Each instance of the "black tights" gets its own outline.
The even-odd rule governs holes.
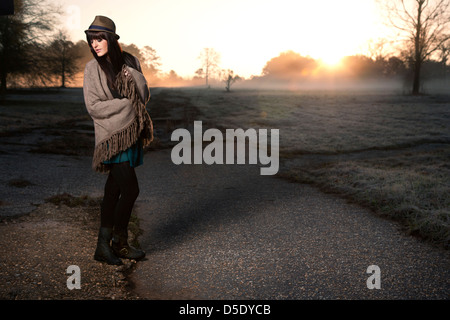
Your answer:
[[[124,163],[113,164],[111,165],[109,174],[105,185],[104,196],[101,208],[101,227],[111,228],[115,227],[121,230],[126,230],[134,204],[139,194],[139,188],[137,179],[134,168],[130,166],[129,162],[122,162]]]

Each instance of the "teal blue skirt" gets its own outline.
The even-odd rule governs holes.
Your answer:
[[[129,162],[131,167],[137,167],[143,164],[143,149],[141,140],[139,139],[135,144],[126,150],[119,153],[108,160],[103,162],[105,164],[113,164],[118,163]]]

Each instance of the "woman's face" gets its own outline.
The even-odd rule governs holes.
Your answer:
[[[108,53],[108,44],[107,40],[103,39],[94,39],[91,41],[91,45],[92,47],[95,51],[98,57],[101,57]]]

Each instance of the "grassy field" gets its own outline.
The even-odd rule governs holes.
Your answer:
[[[230,93],[221,90],[196,88],[176,89],[152,89],[153,96],[149,106],[155,127],[155,141],[151,149],[171,148],[170,133],[174,128],[192,126],[195,120],[203,120],[204,127],[227,128],[280,129],[280,169],[278,176],[293,181],[312,184],[327,192],[331,192],[368,207],[381,215],[401,221],[407,231],[449,248],[450,242],[450,95],[425,95],[416,97],[389,92],[275,91],[235,90]],[[68,89],[44,94],[13,94],[0,105],[0,136],[3,145],[0,152],[13,152],[16,145],[28,144],[30,152],[65,154],[69,155],[92,154],[93,144],[92,123],[85,109],[81,89]]]
[[[28,147],[29,152],[49,153],[71,155],[91,155],[93,150],[92,121],[87,113],[85,108],[81,89],[50,89],[48,90],[22,90],[8,94],[5,100],[0,102],[0,137],[8,153],[6,146],[10,146],[11,151],[18,146]]]
[[[188,101],[201,113],[195,118],[218,128],[271,128],[280,130],[280,169],[279,176],[294,181],[310,183],[328,192],[336,193],[352,201],[371,208],[380,215],[401,221],[409,233],[425,238],[448,248],[450,243],[450,95],[407,96],[391,92],[272,91],[238,90],[230,93],[220,90],[190,89],[173,90],[165,91],[167,101]]]

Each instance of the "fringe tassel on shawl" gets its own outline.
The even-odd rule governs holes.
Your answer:
[[[115,85],[118,91],[121,95],[126,97],[131,100],[138,120],[139,126],[140,135],[143,140],[143,146],[145,147],[149,145],[153,139],[153,125],[150,117],[145,107],[147,101],[143,102],[140,97],[137,87],[133,78],[128,71],[128,76],[125,75],[126,65],[124,65],[121,72],[118,74]]]
[[[120,152],[126,150],[136,143],[139,137],[142,139],[143,147],[147,147],[153,140],[153,126],[152,121],[139,95],[139,93],[133,78],[130,74],[127,77],[124,72],[126,67],[124,64],[121,72],[118,74],[115,85],[119,93],[123,96],[127,97],[131,101],[136,114],[135,120],[127,127],[120,131],[115,133],[105,140],[100,143],[95,147],[93,159],[93,169],[99,172],[106,172],[110,169],[103,162],[111,158]]]

